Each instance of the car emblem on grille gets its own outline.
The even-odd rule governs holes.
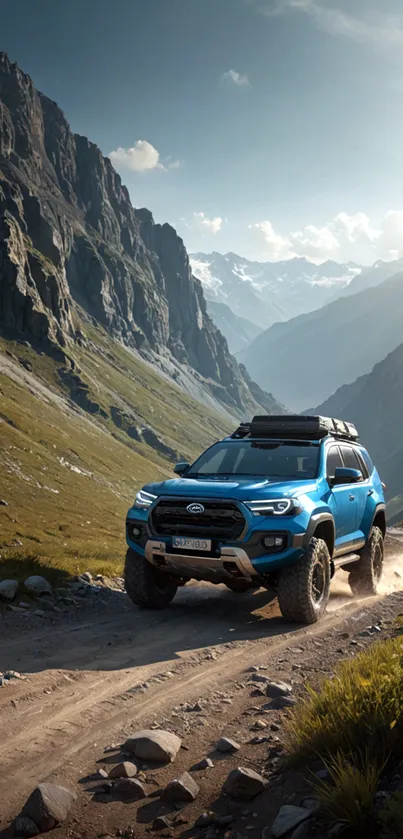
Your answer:
[[[186,508],[189,513],[196,515],[200,515],[204,513],[205,509],[203,505],[199,503],[193,503],[189,505]]]

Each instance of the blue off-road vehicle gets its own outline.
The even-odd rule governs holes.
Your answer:
[[[257,416],[249,423],[243,423],[232,435],[210,447],[193,464],[181,463],[174,468],[178,478],[159,483],[150,483],[141,490],[127,516],[126,533],[128,548],[125,567],[126,590],[135,604],[148,608],[162,608],[172,600],[178,587],[192,579],[224,583],[235,593],[259,586],[276,589],[282,614],[286,619],[307,624],[317,621],[326,610],[331,578],[339,567],[349,572],[349,583],[354,594],[371,595],[377,592],[383,569],[383,543],[386,526],[383,485],[367,451],[358,443],[358,434],[353,424],[331,418],[291,416]]]

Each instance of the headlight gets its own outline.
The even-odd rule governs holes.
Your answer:
[[[147,492],[143,490],[141,490],[137,493],[134,506],[139,508],[146,509],[150,507],[155,500],[156,500],[157,496]]]
[[[302,511],[301,505],[298,499],[291,498],[285,498],[281,499],[270,499],[243,502],[255,515],[296,515]]]

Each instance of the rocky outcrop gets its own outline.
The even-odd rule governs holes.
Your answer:
[[[217,398],[231,408],[249,412],[257,409],[256,400],[236,362],[229,353],[226,341],[208,316],[200,282],[193,277],[184,244],[170,224],[156,225],[149,210],[133,210],[127,190],[109,160],[86,138],[73,134],[62,112],[57,105],[35,89],[30,78],[0,53],[0,328],[3,333],[26,338],[49,353],[75,343],[77,313],[105,327],[111,335],[152,357],[154,361],[168,357],[200,374]]]

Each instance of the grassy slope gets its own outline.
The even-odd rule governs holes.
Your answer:
[[[32,363],[35,379],[31,378],[18,363],[13,363],[16,376],[0,375],[0,495],[9,505],[0,507],[0,578],[25,574],[28,567],[35,572],[38,563],[72,573],[88,569],[101,573],[120,573],[125,549],[124,536],[125,513],[137,489],[148,480],[168,477],[173,466],[147,445],[133,441],[110,420],[90,416],[69,406],[57,375],[57,365],[44,355],[38,355],[29,348],[0,339],[0,363],[6,349]],[[192,459],[205,447],[229,430],[225,418],[194,401],[105,334],[97,331],[97,343],[110,357],[81,348],[73,353],[81,369],[80,377],[89,384],[91,396],[108,412],[111,405],[132,409],[144,424],[150,424],[167,443],[185,458]],[[38,382],[48,389],[38,395]],[[17,539],[22,545],[12,545]]]

